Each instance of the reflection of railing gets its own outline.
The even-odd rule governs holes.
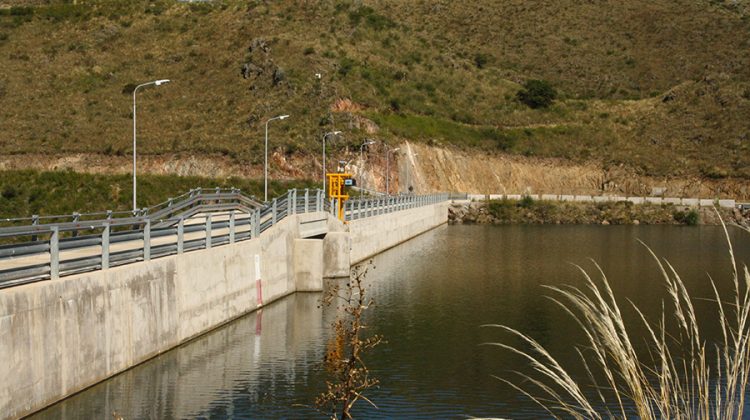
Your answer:
[[[257,237],[263,232],[290,215],[313,212],[330,212],[337,208],[332,201],[325,200],[321,190],[292,190],[264,205],[237,190],[213,190],[198,189],[139,212],[113,212],[12,219],[1,220],[7,225],[0,228],[0,288],[89,271],[102,269],[232,243]],[[347,201],[344,210],[347,221],[435,203],[449,199],[448,193],[418,196],[410,195]]]

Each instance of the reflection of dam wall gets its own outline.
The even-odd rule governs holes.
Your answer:
[[[352,221],[346,227],[326,213],[309,213],[289,216],[257,238],[228,245],[47,281],[33,283],[0,291],[0,391],[0,418],[12,418],[28,414],[129,368],[259,307],[261,295],[264,304],[295,292],[322,290],[322,274],[339,275],[347,273],[350,262],[357,262],[447,222],[447,202]],[[325,239],[302,239],[302,225],[319,222],[327,226]],[[286,324],[280,319],[273,329],[284,334],[308,334],[302,321]],[[174,382],[162,383],[158,389],[150,382],[145,385],[144,398],[165,399],[164,389],[176,386]],[[200,401],[183,401],[172,407],[167,403],[162,410],[205,405]],[[191,413],[164,411],[164,417],[191,417]],[[256,255],[260,262],[261,292],[256,286]],[[228,383],[209,386],[227,386],[235,381],[228,377]],[[168,381],[166,374],[156,381]]]

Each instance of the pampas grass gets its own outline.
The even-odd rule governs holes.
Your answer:
[[[678,419],[737,419],[743,417],[745,394],[750,373],[750,274],[746,265],[738,270],[726,225],[722,224],[727,240],[732,270],[733,291],[727,296],[720,296],[715,280],[710,278],[720,333],[717,342],[708,342],[697,318],[694,301],[674,267],[667,260],[661,260],[644,244],[657,263],[667,291],[667,302],[663,305],[661,319],[655,322],[646,318],[638,307],[628,302],[645,328],[646,337],[633,337],[623,318],[621,308],[602,269],[596,263],[596,277],[577,265],[586,280],[583,287],[546,287],[552,292],[550,298],[575,320],[585,334],[587,345],[577,349],[592,389],[585,388],[536,340],[515,329],[501,325],[484,325],[504,330],[519,338],[522,344],[517,346],[501,343],[484,343],[511,351],[528,361],[534,373],[517,373],[522,384],[503,378],[498,378],[527,396],[556,418],[566,417],[600,419],[605,418]],[[649,356],[639,354],[633,344],[634,340],[646,341]],[[674,323],[676,330],[666,327]]]

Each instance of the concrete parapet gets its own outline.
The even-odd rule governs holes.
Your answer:
[[[348,232],[329,232],[323,240],[323,278],[349,277],[350,263],[351,241],[350,236]]]
[[[736,206],[736,201],[734,200],[726,199],[724,200],[718,200],[718,203],[719,207],[726,208],[735,208]]]
[[[505,197],[506,199],[511,200],[520,200],[522,199],[522,195],[520,194],[506,194]]]
[[[634,204],[638,204],[639,205],[644,203],[644,198],[642,197],[627,197],[626,200]]]
[[[294,271],[295,291],[304,292],[323,291],[323,277],[324,251],[323,240],[319,239],[294,239]]]
[[[606,196],[594,196],[592,197],[594,202],[600,203],[602,202],[606,202],[610,201],[611,198],[612,197],[604,195]]]
[[[541,197],[537,194],[527,194],[526,197],[528,197],[533,200],[539,200],[540,198]]]
[[[663,199],[660,197],[645,197],[645,202],[649,204],[663,204]]]
[[[351,238],[351,254],[350,258],[352,265],[361,262],[383,251],[399,244],[422,233],[441,225],[447,223],[449,203],[445,202],[411,209],[389,214],[351,221],[348,226]],[[399,217],[394,217],[395,213]]]
[[[699,202],[699,206],[704,207],[711,207],[715,205],[715,201],[711,199],[700,199]]]
[[[550,201],[558,201],[559,197],[558,195],[548,194],[542,194],[541,196],[541,200]]]
[[[504,196],[503,194],[491,194],[490,196],[489,194],[489,199],[492,200],[501,200],[505,197]]]
[[[663,201],[664,205],[665,204],[679,205],[682,204],[682,200],[679,198],[664,198]]]
[[[573,201],[575,200],[575,196],[573,195],[560,195],[559,198],[560,201]]]
[[[592,202],[593,200],[592,196],[584,195],[577,195],[574,197],[574,201],[581,202]]]
[[[467,196],[469,200],[474,201],[483,201],[488,197],[482,194],[468,194]]]
[[[685,206],[688,206],[695,207],[699,206],[699,199],[683,198],[681,200],[681,204]]]

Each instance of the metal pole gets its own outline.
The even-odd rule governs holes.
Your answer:
[[[390,195],[389,194],[389,182],[390,174],[389,165],[389,161],[390,149],[386,148],[386,196]]]
[[[137,86],[133,92],[133,187],[132,208],[134,213],[137,209],[137,194],[136,165],[136,146],[137,142],[136,135],[136,93],[139,86]]]
[[[162,80],[158,80],[141,84],[136,86],[133,91],[133,204],[132,206],[134,214],[137,210],[137,189],[136,166],[136,151],[137,139],[136,130],[137,126],[136,119],[136,94],[138,89],[145,86],[152,85],[160,86],[161,84],[168,83],[169,80],[164,79]]]
[[[206,233],[205,245],[205,249],[210,249],[212,245],[212,221],[211,214],[208,214],[206,217],[205,233]]]
[[[233,209],[230,213],[229,226],[229,243],[232,244],[235,242],[235,212]]]
[[[264,202],[268,202],[268,125],[271,120],[268,120],[265,125],[265,152],[264,175]]]
[[[109,256],[110,234],[110,224],[106,221],[102,232],[101,255],[101,267],[103,270],[109,268]]]
[[[51,227],[50,246],[50,275],[51,279],[59,279],[59,227],[54,226]]]
[[[184,250],[184,218],[181,217],[178,222],[177,235],[177,252],[178,254],[182,254]]]
[[[150,261],[151,254],[150,250],[151,246],[150,241],[150,235],[151,221],[147,219],[144,226],[143,239],[143,261]]]

